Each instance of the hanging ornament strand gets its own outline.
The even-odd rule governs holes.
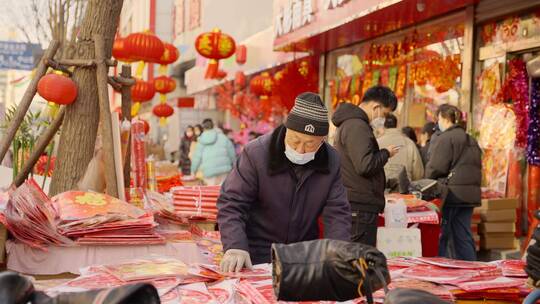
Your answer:
[[[527,110],[529,102],[529,78],[526,69],[526,65],[524,61],[518,58],[509,61],[509,73],[505,82],[503,89],[505,100],[510,100],[513,102],[513,106],[516,117],[516,124],[517,128],[516,133],[516,146],[524,148],[527,144],[528,111]]]
[[[532,88],[531,99],[529,107],[529,123],[527,133],[527,155],[528,163],[532,165],[540,166],[540,78],[532,78]]]

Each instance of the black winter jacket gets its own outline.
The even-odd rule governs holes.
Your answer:
[[[476,141],[466,133],[464,129],[456,125],[446,130],[440,134],[435,142],[431,141],[430,157],[426,167],[426,177],[432,179],[439,179],[448,177],[452,173],[448,181],[449,192],[445,201],[445,205],[456,207],[472,207],[479,206],[481,201],[481,186],[482,174],[481,151]]]
[[[347,189],[348,197],[353,211],[359,211],[375,213],[379,213],[383,211],[385,206],[384,189],[385,191],[385,179],[384,167],[390,156],[388,150],[384,149],[380,150],[372,129],[369,123],[369,119],[366,113],[360,108],[349,103],[342,103],[337,109],[332,118],[332,122],[338,127],[334,144],[341,157],[341,170],[344,184]]]
[[[190,152],[190,149],[193,138],[188,138],[188,137],[184,135],[181,140],[180,144],[179,153],[179,166],[181,169],[183,175],[191,175],[191,161],[189,156]]]
[[[351,229],[351,212],[340,174],[339,156],[331,146],[325,143],[319,148],[314,160],[302,166],[295,166],[285,157],[285,141],[286,127],[280,126],[271,133],[260,137],[246,146],[222,186],[220,195],[217,202],[218,212],[217,219],[224,250],[237,249],[248,251],[254,264],[271,262],[271,243],[285,243],[286,244],[317,239],[319,235],[318,217],[323,218],[325,238],[349,241]],[[302,171],[301,177],[294,171]]]

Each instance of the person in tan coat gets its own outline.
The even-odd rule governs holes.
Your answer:
[[[414,142],[400,131],[402,130],[397,128],[397,119],[393,114],[388,114],[385,119],[384,128],[385,126],[384,134],[377,139],[379,145],[381,149],[393,145],[401,146],[399,152],[392,158],[390,158],[384,168],[387,180],[389,179],[396,178],[402,168],[404,167],[410,180],[412,181],[422,179],[424,175],[424,168],[419,150]]]

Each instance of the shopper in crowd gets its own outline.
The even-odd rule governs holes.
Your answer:
[[[327,109],[318,94],[307,92],[298,96],[285,124],[247,144],[224,184],[217,204],[218,208],[217,220],[225,253],[221,265],[223,271],[238,271],[244,266],[249,267],[253,264],[271,263],[271,243],[292,243],[309,240],[317,239],[319,235],[318,217],[323,217],[325,238],[350,241],[351,215],[345,189],[341,180],[339,154],[325,141],[329,127]]]
[[[428,158],[428,153],[431,141],[431,139],[433,135],[436,131],[436,124],[432,122],[427,122],[423,127],[420,136],[420,151],[422,159],[424,166],[427,164]]]
[[[417,137],[416,132],[413,127],[408,126],[406,126],[401,129],[402,133],[410,139],[416,145],[418,150],[420,149]]]
[[[394,157],[390,158],[384,168],[387,180],[392,179],[397,179],[402,168],[405,168],[407,174],[410,180],[418,180],[424,178],[424,168],[419,151],[415,143],[405,134],[397,128],[398,122],[396,116],[389,114],[386,117],[384,125],[385,130],[383,135],[377,139],[380,148],[386,148],[392,145],[396,145],[400,148],[398,153]]]
[[[214,122],[210,119],[205,119],[203,122],[203,126],[204,130],[197,140],[196,148],[192,158],[191,171],[194,173],[201,170],[204,179],[205,185],[221,185],[227,175],[232,169],[236,156],[233,144],[221,131],[214,129]]]
[[[189,155],[189,158],[192,159],[197,145],[198,139],[202,133],[203,131],[202,125],[198,124],[193,127],[194,133],[194,137],[191,143]],[[191,172],[194,174],[195,174],[195,172]]]
[[[444,189],[442,196],[443,201],[441,234],[439,246],[439,255],[445,257],[451,257],[463,260],[476,260],[475,246],[471,230],[471,220],[473,212],[473,208],[480,205],[481,192],[480,188],[482,175],[481,170],[481,151],[476,141],[466,133],[461,125],[462,115],[459,109],[454,106],[444,104],[439,107],[438,114],[438,125],[441,132],[437,140],[433,145],[431,155],[426,167],[426,177],[440,181]],[[453,248],[454,252],[450,252],[447,248]]]
[[[375,246],[376,244],[377,224],[378,214],[384,210],[385,204],[384,192],[385,186],[385,180],[384,167],[390,157],[394,156],[400,148],[395,145],[390,145],[385,149],[380,149],[373,132],[373,130],[384,126],[385,116],[396,109],[397,99],[395,95],[389,88],[382,86],[375,86],[367,90],[359,106],[348,103],[342,103],[337,109],[332,120],[337,127],[335,142],[336,148],[341,157],[342,177],[348,193],[348,198],[351,205],[353,226],[352,237],[353,241]]]
[[[190,156],[189,157],[191,145],[195,138],[194,127],[190,125],[187,126],[182,138],[181,137],[179,152],[179,167],[181,168],[182,174],[186,176],[191,175],[191,161]]]

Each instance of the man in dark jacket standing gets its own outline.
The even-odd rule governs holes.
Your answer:
[[[376,86],[367,90],[359,107],[349,103],[342,103],[337,109],[331,121],[338,127],[334,145],[341,157],[341,161],[343,181],[347,191],[352,213],[352,240],[358,242],[374,246],[376,245],[377,223],[378,214],[384,210],[385,204],[384,192],[385,186],[385,180],[384,167],[390,157],[394,156],[398,152],[399,147],[392,145],[380,150],[372,129],[382,128],[387,114],[395,110],[397,106],[397,99],[394,94],[388,87]]]
[[[217,205],[218,209],[217,219],[225,253],[220,267],[224,272],[238,271],[253,264],[266,263],[271,262],[271,243],[292,243],[317,239],[319,234],[317,218],[323,217],[326,238],[350,241],[351,214],[344,187],[341,180],[339,154],[324,141],[329,127],[327,110],[319,96],[313,93],[303,93],[298,96],[284,126],[277,127],[271,134],[265,135],[249,143],[244,149],[223,185]]]

